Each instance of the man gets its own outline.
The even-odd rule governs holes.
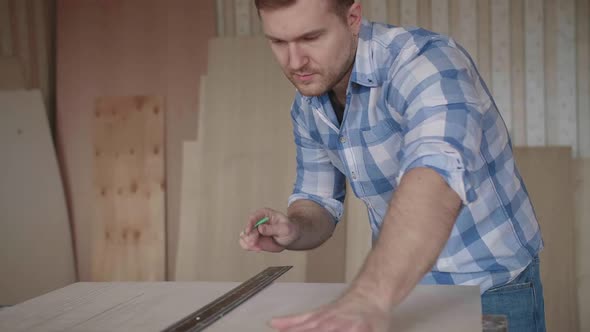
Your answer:
[[[265,35],[275,56],[287,77],[298,90],[291,110],[297,154],[297,178],[286,216],[272,209],[261,209],[252,214],[240,238],[240,245],[247,250],[277,252],[284,250],[308,250],[319,246],[330,237],[342,213],[345,188],[345,176],[349,179],[355,193],[367,206],[375,244],[360,272],[345,294],[335,302],[308,313],[272,320],[272,327],[282,331],[395,331],[395,323],[390,320],[391,309],[401,302],[417,283],[480,285],[484,313],[508,315],[510,331],[544,331],[543,299],[537,256],[543,245],[539,228],[525,188],[515,166],[508,134],[494,102],[468,54],[450,38],[419,29],[406,29],[367,22],[362,19],[360,5],[350,0],[256,0]],[[256,229],[253,224],[264,216],[270,221]]]

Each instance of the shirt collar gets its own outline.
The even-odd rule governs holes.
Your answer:
[[[373,51],[371,47],[371,43],[373,35],[373,23],[370,22],[363,18],[361,23],[355,60],[350,79],[351,82],[368,87],[374,87],[379,86],[373,60]]]

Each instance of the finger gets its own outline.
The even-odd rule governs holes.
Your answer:
[[[246,250],[255,251],[260,251],[260,247],[257,243],[257,235],[255,236],[246,236],[243,231],[242,233],[241,231],[239,242],[241,247]]]
[[[268,217],[270,222],[272,218],[271,217],[274,211],[272,209],[266,208],[262,208],[257,210],[249,216],[245,231],[247,235],[248,234],[254,229],[255,224],[260,220],[265,217]]]
[[[282,330],[290,328],[294,328],[305,323],[314,317],[315,312],[309,312],[309,313],[294,315],[281,317],[273,318],[270,322],[271,327],[277,329]]]
[[[264,236],[281,237],[285,237],[290,235],[293,231],[292,224],[288,223],[277,223],[275,224],[266,224],[258,226],[258,233]]]

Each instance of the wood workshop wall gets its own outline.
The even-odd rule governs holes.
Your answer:
[[[51,124],[55,113],[55,88],[54,79],[55,75],[54,66],[55,59],[54,54],[54,21],[55,0],[0,0],[0,72],[4,77],[0,77],[0,89],[40,89],[42,93]]]

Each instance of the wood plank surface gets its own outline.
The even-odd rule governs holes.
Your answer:
[[[511,78],[511,93],[512,125],[512,140],[514,145],[522,146],[526,146],[526,117],[524,87],[524,69],[525,63],[524,52],[524,0],[511,0],[509,4],[510,6],[510,48],[511,56],[510,68]]]
[[[63,187],[40,90],[0,92],[0,155],[2,159],[0,167],[0,265],[2,270],[0,280],[0,305],[15,304],[67,285],[76,281],[73,250]]]
[[[235,287],[238,283],[205,282],[177,283],[78,283],[15,307],[0,310],[0,329],[18,332],[74,331],[122,331],[129,332],[160,331]],[[478,288],[471,286],[418,286],[395,310],[393,314],[396,330],[400,332],[468,332],[481,330],[481,305]],[[345,288],[346,284],[294,283],[276,282],[209,327],[206,331],[235,331],[254,332],[273,331],[268,324],[271,318],[309,310],[334,300]]]
[[[94,216],[92,224],[92,279],[96,281],[160,281],[165,279],[165,148],[164,137],[165,115],[164,102],[161,98],[146,96],[132,96],[128,97],[102,97],[97,100],[94,122]]]

